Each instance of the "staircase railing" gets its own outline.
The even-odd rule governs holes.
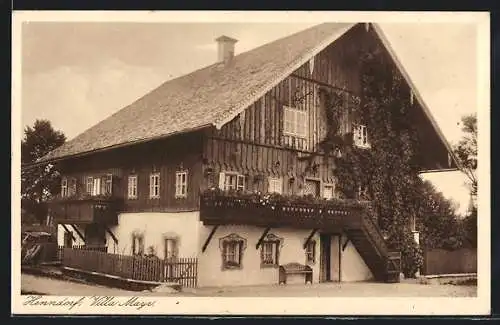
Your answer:
[[[379,229],[369,217],[366,213],[363,217],[363,228],[365,228],[368,233],[369,240],[374,246],[376,250],[380,257],[384,260],[385,268],[385,272],[387,277],[387,281],[394,282],[396,281],[396,275],[399,279],[399,274],[401,270],[401,253],[398,251],[390,251],[386,244],[385,240],[382,234]]]

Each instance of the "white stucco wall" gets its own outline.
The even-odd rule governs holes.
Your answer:
[[[216,231],[205,252],[201,253],[201,248],[205,242],[211,231],[212,227],[200,225],[199,241],[200,245],[198,273],[198,283],[200,287],[207,286],[221,286],[267,284],[278,284],[279,278],[279,268],[261,268],[260,249],[256,249],[256,245],[259,239],[262,235],[265,229],[263,228],[248,226],[220,226]],[[283,264],[294,262],[305,264],[306,260],[305,250],[303,248],[304,242],[310,234],[311,230],[301,230],[282,228],[273,228],[268,232],[284,239],[280,254],[279,264]],[[247,246],[243,253],[242,268],[234,270],[222,270],[222,254],[219,244],[219,239],[232,233],[235,233],[246,239]],[[313,238],[316,242],[316,262],[310,265],[313,270],[313,283],[317,283],[319,278],[319,238],[316,234]],[[300,277],[299,279],[294,278],[291,282],[301,281]]]
[[[199,212],[180,212],[178,213],[123,213],[118,216],[118,225],[109,228],[118,240],[118,245],[116,245],[110,235],[106,232],[106,240],[108,247],[108,252],[113,253],[128,255],[132,254],[132,236],[133,232],[138,232],[143,234],[144,238],[144,247],[145,253],[148,253],[148,247],[153,246],[158,257],[163,258],[164,252],[164,237],[173,235],[178,236],[178,249],[179,257],[196,257],[198,250]]]
[[[72,244],[76,246],[82,245],[86,244],[85,243],[80,237],[74,229],[72,225],[67,224],[66,227],[73,235],[75,239]],[[57,227],[57,241],[59,246],[64,246],[64,234],[66,231],[62,225],[63,224],[58,224]],[[85,229],[83,226],[77,225],[76,226],[76,227],[80,233],[84,235],[85,233]]]
[[[346,247],[341,253],[341,282],[346,282],[365,281],[373,279],[373,275],[368,267],[350,240]],[[341,241],[342,245],[344,244],[347,238],[344,234]]]

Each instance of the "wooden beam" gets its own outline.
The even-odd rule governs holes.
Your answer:
[[[342,250],[343,252],[346,248],[350,240],[349,237],[347,237],[345,242],[342,246]]]
[[[318,85],[332,89],[350,94],[352,95],[356,95],[357,94],[353,92],[343,88],[334,86],[327,83],[322,82],[314,79],[302,76],[295,74],[290,75],[295,78],[301,79]]]
[[[74,224],[71,224],[71,225],[75,231],[83,241],[85,244],[85,238],[82,234]]]
[[[303,247],[305,250],[307,246],[311,239],[318,230],[319,229],[313,229],[312,231],[306,240],[303,245]]]
[[[265,236],[267,235],[271,228],[269,227],[267,227],[262,234],[258,241],[256,245],[256,249],[258,249],[260,246]]]
[[[61,224],[63,228],[64,228],[67,233],[69,233],[72,238],[73,241],[76,241],[76,239],[73,234],[73,232],[72,232],[67,228],[65,224]]]
[[[216,231],[219,226],[220,225],[217,225],[213,227],[202,248],[202,252],[206,252],[205,251],[209,244]]]
[[[111,230],[105,225],[104,226],[107,233],[108,231],[108,233],[112,238],[116,245],[118,244],[118,240]]]

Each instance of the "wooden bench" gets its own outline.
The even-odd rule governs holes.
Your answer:
[[[305,276],[305,283],[312,283],[312,279],[313,271],[311,267],[309,266],[298,263],[287,263],[289,264],[281,265],[279,268],[279,284],[286,284],[288,275],[295,275],[299,274]]]

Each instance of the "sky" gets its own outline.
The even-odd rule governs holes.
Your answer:
[[[113,113],[131,103],[166,80],[177,77],[215,62],[217,56],[215,38],[225,35],[238,39],[235,50],[237,54],[315,25],[310,23],[150,23],[40,22],[24,22],[22,28],[21,89],[21,127],[32,125],[35,120],[41,118],[50,120],[55,129],[63,131],[69,140]],[[457,142],[461,136],[460,120],[463,115],[477,112],[477,99],[476,32],[475,25],[468,23],[381,23],[380,26],[423,98],[446,138],[452,144]],[[464,176],[459,172],[427,174],[424,178],[432,181],[445,195],[458,203],[458,213],[464,213],[469,199]]]

